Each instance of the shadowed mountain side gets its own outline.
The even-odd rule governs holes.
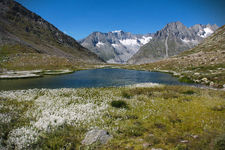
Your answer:
[[[44,66],[48,66],[51,61],[53,67],[55,64],[57,67],[70,65],[74,65],[78,63],[101,63],[104,61],[96,55],[80,45],[76,40],[60,31],[54,26],[36,14],[28,10],[18,3],[14,1],[8,0],[1,0],[0,3],[0,57],[1,55],[0,63],[2,67],[11,68],[24,67],[29,66],[33,67]],[[36,58],[32,65],[30,63],[34,59],[30,55]],[[20,65],[15,64],[19,62],[16,60],[19,60]]]

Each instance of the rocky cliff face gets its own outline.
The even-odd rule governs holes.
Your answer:
[[[142,35],[140,34],[133,34],[128,32],[118,31],[113,31],[108,33],[94,32],[91,34],[86,38],[80,41],[81,45],[89,49],[100,57],[102,58],[109,63],[124,63],[130,58],[138,51],[140,47],[147,43],[151,40],[152,36],[151,34]]]
[[[36,54],[40,54],[57,57],[63,58],[68,61],[75,62],[99,63],[103,61],[94,54],[82,46],[75,40],[71,37],[65,34],[59,30],[54,26],[36,14],[23,7],[23,6],[16,2],[11,0],[1,0],[0,3],[0,55],[7,55],[7,57],[13,57],[14,54],[25,54],[29,53]]]
[[[168,24],[161,30],[156,32],[153,36],[151,41],[145,45],[141,47],[139,51],[130,59],[129,58],[128,63],[133,64],[140,64],[145,63],[152,62],[172,56],[176,55],[188,49],[192,48],[202,42],[204,38],[205,38],[212,34],[218,27],[219,26],[213,25],[202,25],[198,24],[188,28],[185,26],[180,22],[175,22]]]

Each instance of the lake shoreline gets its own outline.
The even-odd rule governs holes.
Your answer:
[[[36,78],[43,77],[45,75],[60,75],[67,74],[75,72],[75,71],[67,69],[63,70],[31,70],[27,71],[29,70],[19,71],[12,71],[14,70],[7,71],[0,73],[0,80],[3,79],[19,79]]]
[[[47,76],[51,76],[53,77],[59,75],[63,75],[70,74],[74,73],[78,71],[82,71],[83,70],[78,70],[60,69],[57,70],[42,70],[16,71],[9,71],[0,74],[0,81],[3,80],[12,80],[36,78],[44,78]],[[110,66],[101,66],[98,68],[92,68],[82,69],[84,70],[88,70],[107,69],[120,69],[138,71],[144,71],[154,73],[158,72],[163,73],[169,74],[179,80],[181,76],[181,74],[174,71],[164,70],[153,70],[137,69],[125,68],[118,66],[114,66],[108,65]],[[225,90],[225,88],[218,88],[203,84],[199,83],[195,84],[197,85],[188,85],[187,83],[188,86],[192,86],[200,88],[218,90]],[[185,83],[187,82],[179,81],[182,83],[187,84]],[[127,85],[132,85],[133,84],[129,84]],[[127,86],[126,85],[122,85],[125,86]],[[104,87],[106,86],[101,86]],[[74,87],[69,87],[72,88]],[[90,87],[93,88],[95,87]],[[152,83],[154,83],[153,81]],[[112,87],[114,87],[113,85]]]
[[[178,79],[170,74],[166,73],[154,72],[146,71],[130,70],[128,69],[112,68],[108,66],[103,68],[83,70],[76,71],[64,70],[57,71],[47,70],[25,71],[16,71],[21,74],[30,73],[34,74],[35,72],[39,75],[38,78],[14,79],[0,79],[0,84],[5,84],[5,87],[2,87],[1,90],[10,90],[10,86],[13,89],[19,89],[42,88],[76,88],[99,87],[104,87],[123,86],[135,84],[140,83],[144,83],[148,82],[161,84],[174,85],[192,85],[178,81]],[[14,76],[15,72],[10,72]],[[15,85],[15,87],[12,86]]]

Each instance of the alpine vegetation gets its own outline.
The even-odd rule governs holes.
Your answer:
[[[224,122],[225,118],[224,91],[209,90],[182,86],[165,86],[149,83],[145,83],[125,87],[70,89],[37,89],[27,90],[5,91],[0,91],[0,149],[7,149],[67,149],[74,148],[81,149],[85,148],[98,149],[119,149],[130,148],[141,149],[145,147],[166,149],[177,148],[181,146],[192,149],[196,149],[199,146],[203,148],[207,148],[218,143],[216,137],[221,135],[225,129]],[[93,131],[105,134],[100,138],[108,137],[108,140],[104,139],[98,139],[105,142],[96,143],[91,134]],[[84,139],[92,141],[91,143],[82,144]]]

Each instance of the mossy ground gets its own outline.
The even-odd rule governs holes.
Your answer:
[[[22,95],[18,98],[5,98],[1,92],[0,99],[1,109],[1,114],[7,114],[12,118],[8,124],[1,122],[1,144],[5,146],[9,137],[9,132],[12,130],[22,126],[31,126],[33,122],[39,120],[34,115],[28,116],[29,112],[35,112],[41,99],[49,96],[55,99],[63,100],[64,104],[59,101],[51,104],[52,99],[46,99],[49,103],[48,107],[55,107],[59,104],[59,108],[65,108],[77,105],[81,103],[93,104],[94,111],[104,103],[105,105],[99,116],[87,124],[85,122],[90,119],[85,117],[82,123],[72,124],[65,123],[58,125],[52,126],[51,130],[47,132],[40,130],[38,139],[35,143],[31,144],[29,148],[58,149],[62,148],[71,149],[149,149],[153,148],[172,149],[205,149],[215,149],[222,142],[221,137],[223,137],[225,129],[225,91],[212,90],[183,86],[160,86],[158,87],[130,87],[108,88],[101,88],[61,90],[32,90]],[[89,146],[84,146],[81,144],[86,132],[92,127],[96,127],[107,130],[114,138],[105,145],[94,144]],[[127,107],[115,107],[111,105],[115,102]],[[73,100],[74,96],[82,99],[80,101]],[[19,96],[19,93],[9,92],[13,95]],[[56,113],[53,108],[52,113]],[[28,100],[23,100],[23,97]]]

